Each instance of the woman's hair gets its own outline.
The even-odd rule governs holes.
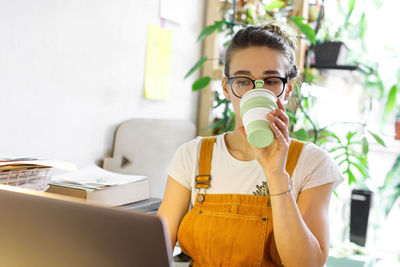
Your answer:
[[[299,73],[297,65],[297,59],[296,54],[297,48],[295,34],[293,34],[274,23],[269,23],[259,26],[249,26],[238,31],[233,38],[225,53],[225,67],[224,71],[226,77],[229,77],[230,64],[233,53],[237,50],[252,47],[260,47],[264,46],[281,51],[287,60],[286,67],[286,74],[288,79],[296,78]]]

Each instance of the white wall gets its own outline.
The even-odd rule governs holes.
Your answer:
[[[143,88],[147,32],[148,23],[160,25],[160,0],[37,0],[33,1],[19,0],[0,0],[0,145],[0,154],[54,158],[71,161],[81,166],[102,158],[111,150],[115,127],[121,122],[133,118],[161,118],[186,119],[195,122],[197,115],[197,95],[191,92],[191,85],[196,77],[194,76],[184,81],[183,76],[201,56],[201,45],[196,43],[196,39],[203,26],[204,0],[182,1],[184,6],[180,7],[184,23],[180,24],[166,21],[165,26],[173,31],[172,71],[170,100],[164,101],[152,101],[143,99]]]

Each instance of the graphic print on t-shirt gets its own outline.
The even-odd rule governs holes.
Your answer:
[[[255,195],[268,196],[269,194],[269,189],[266,181],[263,181],[261,185],[256,185],[257,190],[254,192],[252,193]]]

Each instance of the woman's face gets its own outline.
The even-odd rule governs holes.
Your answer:
[[[231,57],[229,78],[234,77],[248,77],[254,80],[262,80],[269,77],[281,77],[286,78],[286,73],[285,64],[286,60],[284,56],[280,51],[263,46],[264,47],[251,47],[234,51]],[[240,98],[234,95],[230,87],[230,85],[226,77],[223,77],[222,81],[223,91],[226,98],[232,102],[233,108],[236,114],[236,128],[243,127],[242,120],[240,116]],[[288,83],[285,87],[284,91],[279,98],[282,102],[288,99],[293,87],[293,81],[288,81]]]

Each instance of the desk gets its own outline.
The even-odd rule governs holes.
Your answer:
[[[120,206],[117,207],[119,207],[128,210],[132,210],[142,212],[149,214],[156,214],[161,203],[161,199],[157,198],[151,198],[149,199],[132,203]]]

